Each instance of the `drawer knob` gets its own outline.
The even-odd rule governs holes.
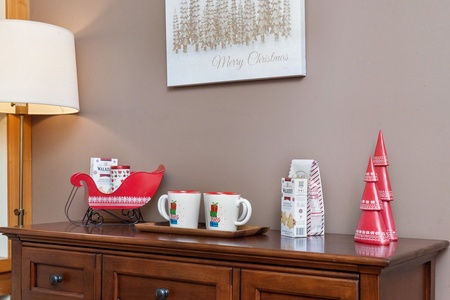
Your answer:
[[[169,290],[164,288],[158,288],[157,290],[156,288],[155,297],[159,300],[163,300],[167,298],[169,294]]]
[[[63,279],[62,275],[58,275],[52,274],[49,279],[49,280],[51,284],[51,285],[55,286],[59,283],[61,283]]]

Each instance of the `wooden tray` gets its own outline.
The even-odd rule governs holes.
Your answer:
[[[179,234],[184,235],[202,236],[215,237],[220,237],[233,238],[249,236],[262,234],[268,231],[271,227],[251,226],[238,226],[238,231],[229,231],[207,230],[204,223],[199,223],[198,229],[182,228],[170,227],[168,222],[147,222],[143,223],[138,223],[133,225],[141,231],[157,233]]]

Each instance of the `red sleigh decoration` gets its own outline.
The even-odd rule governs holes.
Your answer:
[[[74,187],[69,197],[66,207],[66,215],[70,221],[68,214],[69,208],[77,190],[84,185],[85,191],[85,200],[89,206],[88,210],[83,219],[83,224],[85,225],[90,223],[99,224],[103,223],[103,218],[98,212],[100,209],[115,217],[117,217],[107,210],[118,210],[127,211],[126,213],[122,212],[122,215],[127,216],[128,220],[120,219],[120,221],[127,223],[136,223],[143,219],[139,208],[149,202],[159,187],[165,170],[165,166],[161,164],[157,169],[151,172],[133,172],[125,179],[117,190],[112,193],[108,194],[99,191],[93,179],[88,174],[82,173],[76,173],[72,175],[70,181]]]

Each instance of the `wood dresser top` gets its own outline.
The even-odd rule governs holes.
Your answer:
[[[31,242],[60,245],[105,251],[109,250],[170,255],[178,255],[202,258],[208,257],[231,261],[250,263],[266,262],[278,265],[306,267],[321,263],[328,268],[333,265],[335,269],[350,271],[357,271],[364,267],[376,267],[380,269],[390,267],[410,261],[420,257],[425,258],[435,256],[440,251],[448,247],[449,242],[444,240],[435,240],[408,238],[401,238],[387,246],[380,246],[357,243],[353,241],[353,235],[339,234],[333,234],[304,238],[293,238],[280,236],[280,230],[270,230],[264,234],[254,236],[234,238],[221,238],[142,232],[133,226],[113,225],[87,226],[79,226],[66,222],[28,225],[17,227],[0,227],[0,232],[11,238],[20,239],[24,244]]]

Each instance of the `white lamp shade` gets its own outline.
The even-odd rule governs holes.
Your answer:
[[[46,115],[75,113],[79,111],[79,102],[75,53],[74,36],[72,32],[63,28],[39,22],[19,20],[0,20],[0,112],[16,114],[15,104],[28,104],[28,114]]]

